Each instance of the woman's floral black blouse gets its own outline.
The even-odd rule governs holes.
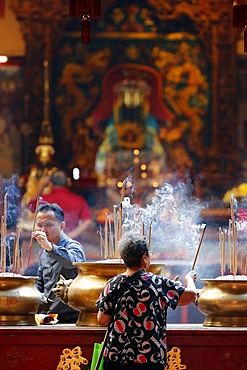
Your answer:
[[[167,347],[166,336],[166,329],[167,307],[175,309],[179,299],[185,288],[162,276],[155,275],[151,273],[144,273],[135,279],[124,291],[120,297],[116,298],[117,292],[120,288],[129,279],[124,275],[117,275],[109,280],[97,301],[96,305],[103,313],[112,315],[112,320],[109,327],[109,334],[106,346],[104,352],[104,356],[111,361],[125,364],[130,363],[142,363],[165,364]]]

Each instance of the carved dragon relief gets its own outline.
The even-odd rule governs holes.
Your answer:
[[[207,166],[204,170],[204,173],[208,172],[209,176],[215,176],[215,170],[220,176],[220,167],[214,167],[220,165],[217,159],[221,156],[223,158],[223,166],[221,170],[226,173],[229,171],[229,179],[234,173],[234,168],[237,168],[237,132],[234,128],[237,124],[237,115],[236,111],[237,101],[237,93],[236,81],[237,77],[236,56],[235,50],[238,34],[232,27],[232,4],[225,0],[220,1],[216,0],[210,1],[188,0],[190,1],[175,0],[171,3],[160,0],[147,0],[147,3],[151,5],[155,8],[158,19],[164,21],[175,20],[185,15],[194,23],[198,35],[203,45],[207,57],[211,64],[212,74],[212,101],[211,105],[212,115],[212,142],[210,150],[207,153]]]

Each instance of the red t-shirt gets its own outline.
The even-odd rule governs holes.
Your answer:
[[[238,221],[246,221],[247,219],[247,209],[245,209],[239,208],[237,212],[237,217]]]
[[[86,201],[82,196],[72,193],[69,189],[64,187],[62,188],[57,188],[55,187],[50,194],[45,194],[41,196],[43,200],[40,201],[40,204],[47,202],[50,203],[56,203],[62,208],[64,212],[66,225],[65,232],[69,232],[77,226],[80,220],[84,221],[88,220],[92,220],[92,217],[90,209]],[[32,201],[30,203],[30,207],[34,212],[36,201]]]

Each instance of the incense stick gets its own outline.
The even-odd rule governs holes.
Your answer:
[[[4,255],[3,250],[3,214],[1,217],[1,268],[2,270],[3,260],[3,253]]]
[[[205,225],[202,233],[198,247],[196,253],[192,266],[191,270],[192,269],[193,271],[197,260],[197,259],[200,249],[203,239],[206,229],[206,225]]]
[[[124,200],[125,190],[125,181],[123,181],[123,184],[121,190],[120,203]]]
[[[120,203],[124,200],[126,189],[127,177],[123,182],[122,189],[121,187],[121,192]]]
[[[152,225],[152,220],[150,223],[148,237],[148,246],[150,249],[151,239]]]
[[[114,205],[113,210],[113,223],[114,231],[114,235],[115,247],[117,243],[118,242],[117,229],[116,224],[117,226],[117,207],[118,206]]]
[[[4,200],[4,206],[3,215],[1,219],[1,259],[2,273],[5,273],[6,271],[6,252],[7,254],[6,247],[6,240],[7,222],[7,199],[8,193],[5,193]]]
[[[37,215],[38,212],[39,202],[41,198],[39,197],[38,197],[36,202],[36,206],[34,215],[34,219],[32,229],[32,233],[35,229],[35,227]],[[31,236],[29,248],[28,265],[29,268],[30,266],[31,257],[32,245],[33,240],[32,236]]]
[[[100,238],[100,255],[102,259],[103,257],[103,242],[102,231],[102,227],[103,226],[99,225],[99,231],[98,231]]]
[[[114,254],[113,241],[112,225],[112,219],[111,215],[108,215],[109,232],[109,250],[108,257],[112,256]]]
[[[233,246],[232,255],[232,272],[235,277],[237,273],[237,229],[235,221],[234,212],[234,205],[233,203],[234,197],[235,196],[231,195],[230,202],[230,210],[232,225]]]
[[[104,257],[105,259],[108,258],[108,213],[105,213],[105,226],[104,230],[105,236],[104,234],[105,239],[104,246]]]
[[[229,270],[229,274],[231,274],[232,270],[232,246],[231,235],[232,223],[231,219],[229,219],[228,226],[228,256]]]
[[[14,246],[13,263],[13,272],[16,272],[17,270],[17,265],[18,267],[17,261],[17,257],[19,253],[19,242],[20,230],[20,226],[18,225],[17,224],[16,231],[14,242]]]
[[[2,273],[5,273],[6,271],[6,237],[5,230],[4,217],[2,214],[1,221],[1,263]]]
[[[122,235],[122,230],[123,214],[123,208],[122,203],[120,203],[119,212],[119,226],[118,239],[120,239]]]
[[[221,229],[223,228],[219,227],[219,240],[220,252],[221,270],[221,276],[224,276],[225,272],[225,232]]]

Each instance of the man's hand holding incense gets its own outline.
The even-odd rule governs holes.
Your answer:
[[[35,238],[42,248],[48,251],[52,251],[53,247],[52,248],[52,243],[48,241],[46,233],[42,231],[34,231],[31,236],[33,237],[31,238]]]

